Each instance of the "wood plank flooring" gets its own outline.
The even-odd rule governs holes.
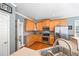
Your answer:
[[[29,48],[34,49],[32,50],[37,50],[45,48],[52,46],[52,45],[45,44],[40,42],[35,42],[35,43],[28,47]]]

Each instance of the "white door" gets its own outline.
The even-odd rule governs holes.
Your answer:
[[[9,15],[7,14],[0,13],[0,45],[1,43],[0,48],[0,55],[7,56],[5,55],[9,55]]]

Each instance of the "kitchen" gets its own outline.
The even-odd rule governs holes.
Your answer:
[[[31,56],[50,56],[50,55],[47,55],[45,54],[47,52],[47,50],[54,48],[55,43],[58,38],[59,40],[58,42],[60,42],[59,44],[60,44],[60,46],[64,46],[64,47],[69,49],[69,47],[68,46],[70,46],[70,48],[72,51],[70,53],[68,53],[70,51],[68,50],[68,52],[67,51],[64,51],[67,52],[66,54],[68,54],[70,56],[70,53],[71,53],[72,56],[76,55],[76,56],[79,54],[77,50],[78,47],[77,47],[77,43],[76,40],[74,40],[74,38],[73,38],[74,36],[73,35],[70,35],[68,33],[69,30],[72,30],[72,28],[69,26],[69,28],[68,28],[68,21],[67,21],[67,18],[61,18],[61,19],[58,19],[57,18],[52,20],[51,20],[48,18],[47,19],[41,19],[41,20],[37,21],[37,23],[34,22],[34,20],[31,19],[25,19],[25,22],[24,22],[24,31],[26,32],[24,33],[25,40],[26,42],[25,42],[25,46],[24,46],[25,47],[17,51],[17,52],[11,55],[18,56],[19,55],[20,56],[20,55],[24,55],[25,57],[26,55],[31,55]],[[65,44],[65,42],[64,41],[62,41],[63,39],[65,40],[66,39],[67,43]],[[64,54],[57,54],[63,56]],[[46,32],[44,32],[45,30]],[[67,46],[67,44],[69,45]],[[26,51],[28,51],[27,53]],[[34,55],[33,53],[35,53]],[[44,51],[46,51],[44,52]],[[25,48],[26,47],[26,48]],[[55,50],[54,50],[55,51]],[[20,52],[21,52],[21,53]],[[42,53],[43,52],[43,53]],[[47,53],[48,54],[48,53]],[[52,55],[51,56],[52,56]]]
[[[24,28],[25,28],[25,33],[33,33],[33,34],[30,34],[24,37],[26,37],[26,42],[28,43],[26,45],[29,46],[35,43],[35,42],[39,42],[37,43],[38,45],[41,44],[45,43],[48,44],[49,46],[52,46],[55,40],[55,35],[54,34],[55,34],[55,28],[58,25],[66,26],[67,24],[66,20],[63,19],[54,19],[54,20],[50,20],[50,19],[42,19],[38,21],[37,22],[35,25],[34,20],[27,20],[25,21],[25,27]],[[42,48],[41,46],[40,48]],[[38,46],[36,48],[39,49],[37,48]],[[46,33],[46,32],[48,32]],[[38,44],[38,43],[40,43]],[[36,28],[36,29],[35,29]],[[46,45],[45,45],[46,46]]]
[[[63,4],[41,4],[37,3],[39,4],[23,3],[13,3],[17,6],[12,5],[14,4],[6,3],[0,3],[0,8],[3,8],[1,9],[0,10],[0,23],[1,21],[0,26],[1,30],[0,35],[0,43],[1,41],[0,48],[1,48],[0,51],[0,55],[5,56],[5,55],[8,56],[78,56],[79,54],[79,42],[78,38],[79,34],[79,16],[74,14],[73,13],[72,15],[73,11],[71,11],[71,13],[67,12],[64,12],[71,9],[69,8],[67,9],[66,7],[70,7],[73,5],[71,4],[65,4],[67,5]],[[78,12],[78,10],[75,11],[74,9],[73,8],[75,7],[71,8],[76,12],[74,12],[74,13]],[[66,17],[62,16],[63,14],[64,13]],[[59,11],[58,13],[59,9],[61,11],[61,15],[60,13]],[[52,17],[52,14],[56,14],[54,15]],[[5,19],[6,21],[6,22],[4,21]],[[6,52],[6,53],[4,52],[5,50]],[[61,6],[62,8],[59,7]],[[8,6],[9,6],[8,8],[7,6]],[[6,6],[7,8],[6,10]],[[63,13],[62,11],[63,9]],[[67,15],[65,14],[67,13]],[[7,37],[7,41],[6,39]],[[53,8],[50,8],[51,7]],[[65,11],[64,9],[65,8]],[[56,13],[57,12],[57,15]]]

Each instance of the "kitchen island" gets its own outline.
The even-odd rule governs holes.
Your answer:
[[[29,48],[24,47],[13,53],[11,56],[42,56],[41,53],[41,51],[47,50],[53,48],[52,46],[50,47],[38,50],[33,50]],[[71,56],[78,56],[79,55],[79,51],[77,50],[76,43],[75,45],[73,40],[67,40],[67,41],[71,47]],[[69,49],[66,45],[63,44],[66,44],[62,41],[61,43],[62,43],[60,46],[64,45],[63,46],[63,47]],[[64,52],[66,52],[65,50]]]
[[[41,56],[40,53],[34,50],[24,47],[20,49],[12,54],[11,56]]]

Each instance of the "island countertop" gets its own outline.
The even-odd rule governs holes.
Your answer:
[[[11,56],[41,56],[39,52],[25,47],[22,48],[12,54]]]
[[[47,50],[54,47],[50,47],[43,49],[38,50],[34,50],[29,48],[24,47],[20,49],[12,54],[11,56],[42,56],[41,53],[42,50]],[[69,43],[71,47],[71,49],[73,53],[77,53],[79,56],[79,51],[77,49],[76,45],[73,40],[68,40]],[[64,42],[61,43],[64,44]],[[66,48],[67,48],[67,47],[66,46]]]

